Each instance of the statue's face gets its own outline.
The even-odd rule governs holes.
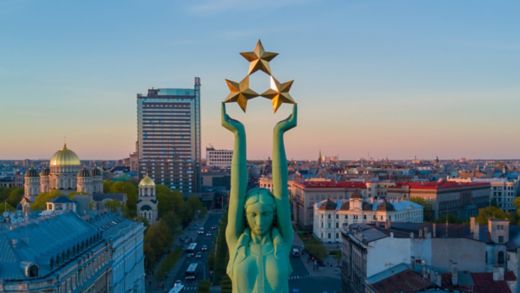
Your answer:
[[[258,235],[263,236],[270,232],[273,223],[274,213],[272,206],[264,204],[258,202],[254,204],[247,207],[246,212],[246,216],[249,227],[252,233]]]

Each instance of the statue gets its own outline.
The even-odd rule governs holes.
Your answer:
[[[227,114],[225,102],[237,102],[245,112],[247,100],[259,96],[248,87],[248,76],[239,84],[227,80],[231,92],[227,100],[222,103],[222,125],[234,134],[234,149],[231,168],[231,186],[228,213],[228,223],[226,229],[226,237],[230,258],[227,268],[227,273],[232,282],[233,292],[239,293],[254,292],[260,293],[277,292],[289,292],[288,280],[292,270],[289,259],[294,233],[291,222],[288,189],[287,183],[288,179],[287,162],[284,143],[284,133],[297,125],[297,107],[288,92],[293,81],[281,84],[271,76],[271,88],[261,95],[272,100],[274,112],[278,109],[282,103],[294,103],[292,113],[288,118],[277,123],[273,131],[272,172],[273,182],[273,192],[263,188],[255,188],[247,191],[246,137],[244,125]],[[270,69],[267,63],[260,62],[262,58],[273,59],[276,53],[264,52],[260,40],[254,52],[247,52],[241,54],[252,63],[256,61],[258,65],[251,64],[249,74],[257,70],[262,70],[270,75]],[[255,61],[254,56],[258,57]]]

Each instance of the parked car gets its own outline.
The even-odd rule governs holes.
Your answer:
[[[201,251],[207,251],[208,249],[207,245],[203,245],[201,248]]]
[[[197,255],[196,253],[195,258],[202,258],[202,253],[201,252],[197,252]]]

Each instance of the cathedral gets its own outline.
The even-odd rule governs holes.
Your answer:
[[[49,164],[51,168],[45,168],[39,173],[33,168],[29,168],[26,172],[24,178],[24,196],[21,203],[24,208],[35,200],[34,199],[38,194],[55,190],[67,192],[75,191],[86,194],[103,193],[103,182],[102,171],[98,168],[88,169],[82,166],[79,158],[74,151],[68,149],[65,143],[62,149],[57,151],[52,157]]]
[[[157,208],[158,203],[156,197],[156,189],[154,181],[146,174],[139,183],[138,187],[139,191],[138,193],[137,212],[139,216],[147,220],[149,224],[154,224],[157,220],[158,215]]]

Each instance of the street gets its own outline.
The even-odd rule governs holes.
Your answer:
[[[188,226],[181,236],[183,249],[190,243],[196,242],[197,246],[195,254],[190,257],[185,251],[164,282],[164,290],[154,291],[155,292],[167,292],[178,279],[184,284],[184,292],[196,292],[200,281],[210,279],[210,274],[207,263],[208,254],[213,251],[213,247],[218,231],[219,223],[222,216],[222,211],[217,211],[213,210],[208,212],[205,220],[198,220]],[[340,292],[340,274],[337,268],[323,268],[318,271],[309,270],[305,263],[306,255],[296,257],[291,257],[290,259],[293,270],[289,280],[290,292],[309,293],[317,293],[328,292],[326,293]],[[188,267],[192,263],[198,263],[197,276],[195,280],[185,280],[185,273]],[[198,234],[202,227],[205,233]],[[208,248],[204,251],[200,250],[204,246]],[[200,258],[195,257],[197,253],[201,254]],[[175,245],[181,245],[177,240]],[[212,227],[217,227],[217,229],[212,229]],[[208,237],[207,233],[211,233]]]

